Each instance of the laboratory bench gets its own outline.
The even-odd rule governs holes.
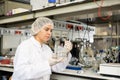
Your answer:
[[[53,75],[50,77],[54,79],[52,80],[81,80],[79,79],[84,80],[120,80],[120,77],[109,76],[101,75],[98,73],[94,72],[90,69],[87,69],[83,71],[78,73],[77,71],[72,70],[68,70],[66,69],[65,71],[61,72],[53,72]]]
[[[0,80],[8,80],[11,76],[13,72],[13,65],[5,65],[7,64],[3,65],[5,64],[0,64]]]
[[[109,76],[101,75],[100,74],[93,71],[91,70],[93,69],[88,69],[80,70],[80,71],[65,69],[67,70],[65,70],[62,72],[53,72],[51,76],[51,80],[81,80],[79,79],[86,80],[120,80],[120,77]],[[13,65],[1,65],[0,63],[0,72],[7,72],[11,74],[12,74],[13,70]]]

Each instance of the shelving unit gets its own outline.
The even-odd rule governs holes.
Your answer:
[[[80,3],[78,2],[70,4],[70,3],[66,5],[58,6],[60,5],[48,7],[47,8],[35,11],[31,11],[27,12],[14,15],[10,16],[1,17],[0,20],[0,26],[4,24],[17,23],[21,22],[22,21],[26,21],[34,19],[40,16],[53,16],[51,17],[56,18],[71,16],[75,14],[76,15],[80,15],[85,14],[98,12],[97,11],[98,6],[92,1],[87,2],[87,1]],[[104,3],[103,10],[105,10],[105,11],[109,10],[109,6],[110,7],[114,10],[119,10],[119,7],[117,6],[120,6],[120,0],[105,0]],[[100,1],[97,2],[100,3]],[[92,6],[89,6],[90,5]]]
[[[31,24],[37,17],[42,16],[47,16],[53,19],[64,20],[70,17],[71,15],[71,17],[74,16],[80,16],[81,19],[89,17],[97,17],[97,16],[93,14],[95,13],[96,15],[98,7],[93,1],[94,0],[88,1],[87,0],[83,2],[78,2],[70,3],[62,5],[56,5],[48,7],[47,7],[44,9],[34,11],[30,11],[22,13],[21,13],[14,15],[10,16],[6,16],[0,17],[0,27],[8,27],[15,26],[13,27],[17,26],[18,28],[18,25],[22,25]],[[109,11],[109,7],[110,8],[114,11],[118,11],[116,12],[120,13],[120,0],[104,0],[104,5],[102,6],[102,10],[105,12]],[[107,38],[112,38],[116,39],[120,38],[120,36],[118,35],[108,36],[100,35],[96,35],[95,34],[94,39]],[[95,0],[98,2],[96,3],[101,3],[101,1],[99,0]],[[87,16],[82,16],[84,15],[89,15]],[[119,44],[119,40],[118,43],[116,44]],[[4,67],[3,70],[5,69],[6,70]],[[12,72],[11,69],[10,71]],[[63,74],[62,72],[61,74]]]
[[[120,36],[112,35],[113,36],[107,35],[94,35],[94,39],[107,38],[120,38]]]

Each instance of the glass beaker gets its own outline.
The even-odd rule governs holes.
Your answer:
[[[57,57],[66,57],[67,55],[67,53],[64,47],[62,46],[58,46],[57,53]]]

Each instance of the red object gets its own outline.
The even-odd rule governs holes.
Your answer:
[[[67,24],[66,27],[68,29],[73,29],[73,25],[71,24]]]
[[[0,60],[0,63],[3,64],[10,64],[10,59],[2,59],[4,60]]]
[[[78,31],[79,30],[83,30],[83,26],[76,26],[75,30]]]
[[[15,34],[21,34],[21,31],[15,31]]]
[[[106,20],[110,19],[111,15],[109,13],[108,16],[104,17],[102,17],[101,12],[101,8],[103,7],[99,7],[98,10],[98,17],[103,20],[105,21]]]
[[[83,26],[78,26],[78,30],[83,30]]]
[[[99,4],[96,2],[96,0],[93,0],[98,5],[99,8],[98,8],[98,16],[101,20],[105,21],[111,18],[110,17],[113,15],[109,14],[106,17],[102,17],[101,12],[103,12],[101,11],[102,6],[104,2],[104,0],[101,0],[101,4]],[[112,11],[111,8],[110,11]],[[111,13],[112,13],[112,12]]]

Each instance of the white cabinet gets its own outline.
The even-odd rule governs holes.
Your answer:
[[[63,74],[65,75],[53,74],[52,75],[50,80],[91,80],[88,78],[89,79],[83,78],[78,76],[78,77],[73,76],[75,75],[69,76],[71,75],[67,75]]]

